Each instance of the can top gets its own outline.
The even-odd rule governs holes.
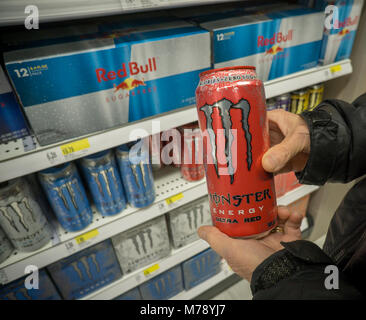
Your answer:
[[[83,158],[86,159],[94,159],[92,160],[99,158],[100,158],[108,154],[111,150],[109,149],[107,150],[101,151],[87,156]]]
[[[206,75],[212,73],[223,71],[235,70],[240,69],[247,69],[256,70],[256,67],[254,66],[233,66],[231,67],[227,67],[212,69],[202,72],[198,75],[201,77]]]
[[[55,174],[60,172],[67,168],[70,164],[71,166],[71,162],[68,162],[57,166],[45,169],[39,172],[41,174]]]

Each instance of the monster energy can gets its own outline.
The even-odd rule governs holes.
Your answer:
[[[0,226],[0,263],[1,263],[7,259],[10,256],[14,249],[10,241]]]
[[[3,230],[17,250],[25,252],[32,252],[46,245],[51,240],[51,232],[47,220],[42,211],[40,206],[36,201],[26,180],[22,178],[18,178],[1,184],[0,191],[0,224]]]
[[[65,163],[65,164],[47,169],[39,172],[39,179],[50,203],[62,227],[67,231],[78,231],[85,228],[87,226],[92,222],[93,216],[91,208],[83,185],[77,170],[73,163]]]
[[[283,94],[277,97],[276,96],[276,101],[277,107],[278,109],[282,109],[286,111],[289,111],[291,104],[291,98],[290,94],[286,93],[287,94]]]
[[[267,111],[269,111],[277,109],[277,104],[276,99],[272,98],[270,100],[269,98],[266,102],[266,107]]]
[[[155,191],[152,170],[149,158],[149,152],[147,148],[141,147],[142,141],[135,143],[131,143],[120,146],[116,149],[116,154],[122,179],[128,202],[133,206],[138,208],[145,207],[153,203],[155,199]]]
[[[214,225],[223,232],[232,237],[253,237],[258,238],[266,235],[277,225],[277,209],[273,175],[265,172],[261,164],[262,155],[269,149],[270,144],[264,90],[263,84],[257,77],[254,67],[228,67],[219,69],[206,71],[200,74],[200,81],[196,91],[196,101],[199,121],[202,132],[206,178],[210,203],[210,209]]]
[[[299,114],[304,111],[308,109],[309,96],[307,90],[305,89],[300,89],[302,90],[298,90],[291,93],[291,112],[297,114]]]
[[[112,150],[107,150],[86,157],[80,160],[81,167],[97,208],[103,216],[110,216],[119,213],[126,208],[126,202],[123,187],[118,169],[114,158],[114,154]]]
[[[309,102],[308,106],[308,110],[312,110],[321,102],[323,98],[324,88],[324,84],[317,84],[308,88]]]

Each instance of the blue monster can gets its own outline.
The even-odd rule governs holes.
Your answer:
[[[87,182],[97,208],[103,216],[110,216],[119,213],[126,208],[126,202],[123,187],[114,156],[113,151],[111,150],[106,150],[81,159],[80,164],[85,178]]]
[[[148,206],[154,202],[155,198],[155,190],[151,165],[149,159],[149,154],[148,149],[137,147],[141,141],[137,143],[131,143],[120,146],[116,149],[116,153],[122,179],[125,189],[128,202],[133,206],[139,208]]]
[[[290,94],[286,93],[287,94],[283,94],[277,97],[276,98],[277,107],[278,109],[282,109],[286,111],[290,111],[291,103],[291,98]]]
[[[39,179],[50,203],[62,227],[67,231],[78,231],[83,229],[91,223],[93,219],[93,215],[84,187],[82,184],[81,179],[75,166],[73,163],[67,163],[62,165],[43,170],[44,171],[39,172]]]

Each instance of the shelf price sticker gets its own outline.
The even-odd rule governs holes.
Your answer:
[[[178,204],[176,203],[180,201],[179,200],[183,199],[184,197],[183,193],[178,193],[180,194],[177,194],[169,198],[168,198],[165,200],[167,205],[170,206],[174,204]]]
[[[143,271],[143,273],[145,277],[149,276],[153,273],[160,269],[160,268],[159,264],[155,264],[151,266]]]
[[[85,247],[89,246],[97,240],[97,235],[98,237],[99,233],[98,229],[94,229],[75,238],[67,242],[66,243],[65,245],[68,252],[71,253],[78,251]]]
[[[70,143],[60,146],[61,151],[64,157],[68,160],[75,158],[87,153],[87,151],[90,147],[90,145],[89,141],[86,137],[85,139],[80,140]]]
[[[342,70],[342,66],[340,65],[337,65],[330,67],[330,70],[332,74],[333,74]]]

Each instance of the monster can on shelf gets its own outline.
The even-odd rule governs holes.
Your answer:
[[[126,208],[126,202],[123,187],[118,169],[114,158],[114,154],[112,150],[106,150],[83,158],[80,162],[83,173],[93,197],[96,207],[103,216],[109,216],[119,213]]]
[[[323,98],[324,88],[324,84],[317,84],[308,88],[308,96],[309,94],[308,101],[308,110],[312,110],[321,102]]]
[[[0,226],[0,263],[1,263],[7,259],[10,256],[14,249],[10,241]]]
[[[73,163],[68,163],[53,167],[39,172],[39,177],[44,190],[53,209],[62,227],[67,231],[78,231],[83,229],[92,222],[93,216],[91,208],[83,185],[82,184],[81,179],[75,166]]]
[[[149,153],[148,148],[143,147],[142,140],[137,143],[131,143],[120,146],[116,149],[116,154],[122,179],[128,202],[134,207],[139,208],[148,206],[154,202],[155,198],[155,190],[152,170],[149,158]]]
[[[31,252],[41,248],[49,242],[51,238],[51,232],[47,220],[33,194],[26,180],[22,178],[18,178],[1,184],[0,189],[0,224],[3,230],[14,246],[17,250],[25,252]]]
[[[292,113],[299,114],[304,111],[308,109],[309,99],[309,95],[307,90],[305,89],[301,89],[291,93],[291,111]]]
[[[277,108],[280,109],[284,109],[282,110],[288,111],[290,110],[291,102],[291,98],[290,94],[286,93],[287,94],[283,94],[277,97],[276,96],[276,100]]]

